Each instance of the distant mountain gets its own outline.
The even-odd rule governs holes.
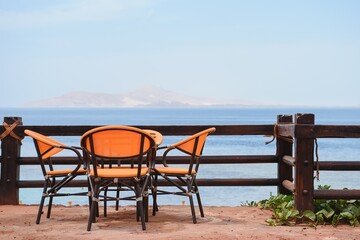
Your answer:
[[[145,87],[126,93],[113,94],[103,93],[79,92],[71,92],[57,97],[29,102],[24,105],[27,107],[164,107],[205,106],[222,106],[226,105],[247,106],[247,104],[237,104],[211,99],[189,96],[171,91],[158,88],[149,87]]]

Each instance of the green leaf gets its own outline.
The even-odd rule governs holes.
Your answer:
[[[289,217],[293,218],[299,216],[299,211],[297,210],[292,210],[291,212],[291,216]]]
[[[324,222],[324,218],[322,214],[316,214],[316,221],[319,223],[323,224]]]
[[[349,222],[351,226],[355,226],[359,224],[359,223],[358,219],[355,218],[349,221]]]
[[[329,219],[334,215],[335,211],[333,209],[329,208],[327,209],[327,213],[324,215],[326,219]]]
[[[332,187],[329,185],[323,185],[325,186],[319,185],[318,188],[318,190],[328,190]]]
[[[317,216],[322,216],[323,217],[328,213],[326,209],[324,208],[321,209],[321,210],[315,213]]]
[[[289,219],[291,215],[291,211],[290,211],[286,209],[283,211],[283,219],[287,220],[288,219]]]
[[[338,224],[341,219],[342,218],[338,215],[336,213],[333,217],[331,222],[333,226],[339,225]]]
[[[340,216],[343,218],[349,219],[350,220],[354,218],[353,214],[352,213],[347,211],[344,211],[340,213]]]
[[[304,210],[303,216],[310,220],[314,222],[316,221],[316,216],[314,212],[310,210],[306,210],[305,212]]]
[[[267,219],[265,222],[271,226],[276,226],[276,222],[272,219]]]

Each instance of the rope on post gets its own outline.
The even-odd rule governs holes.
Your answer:
[[[320,179],[319,173],[320,175],[319,166],[319,162],[318,147],[318,143],[316,137],[314,140],[315,144],[315,148],[316,162],[316,178],[318,182]]]
[[[293,143],[293,138],[290,136],[283,136],[278,134],[278,124],[275,124],[274,127],[274,134],[272,136],[273,138],[269,141],[265,142],[266,145],[271,143],[272,142],[277,138],[278,138],[287,142],[292,143]]]
[[[273,138],[269,141],[265,142],[266,145],[271,143],[272,142],[277,138],[278,138],[287,142],[292,143],[294,142],[293,138],[290,136],[282,136],[278,134],[278,124],[275,124],[274,127],[274,133],[272,136]],[[320,178],[319,159],[318,150],[318,143],[316,138],[314,138],[315,146],[316,168],[316,175],[315,177],[319,182]],[[265,137],[267,137],[266,135]]]
[[[22,120],[18,119],[13,124],[9,125],[8,123],[4,122],[3,123],[4,128],[5,126],[5,130],[0,136],[1,141],[3,139],[9,135],[19,141],[20,144],[22,144],[21,141],[23,139],[16,134],[12,131],[19,125],[21,121]]]

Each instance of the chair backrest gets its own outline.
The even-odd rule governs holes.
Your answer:
[[[154,149],[156,145],[153,137],[147,132],[137,128],[126,126],[104,126],[95,128],[83,134],[80,141],[83,148],[92,158],[94,163],[95,158],[104,160],[109,159],[120,159],[138,158],[141,162],[143,155]]]
[[[170,148],[176,148],[183,152],[184,152],[190,155],[194,155],[193,154],[197,157],[199,157],[202,153],[205,142],[208,135],[214,132],[215,132],[216,128],[212,127],[197,133],[185,139],[170,146]]]
[[[64,146],[66,145],[53,139],[36,132],[27,129],[23,132],[27,135],[33,138],[37,153],[40,160],[44,160],[64,150],[65,149],[60,147]]]

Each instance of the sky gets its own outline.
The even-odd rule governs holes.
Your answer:
[[[157,87],[188,95],[222,100],[255,104],[295,105],[308,106],[360,106],[360,0],[308,0],[300,1],[278,0],[223,0],[14,0],[0,0],[0,80],[1,84],[0,107],[16,107],[30,101],[49,98],[76,91],[107,93],[124,93],[145,86]]]

